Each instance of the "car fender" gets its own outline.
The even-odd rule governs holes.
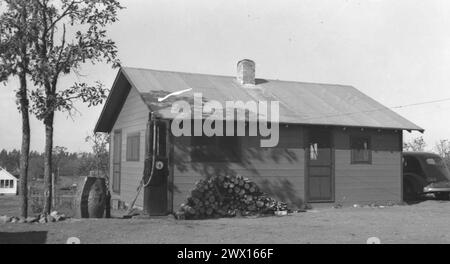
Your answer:
[[[416,190],[416,191],[423,192],[423,188],[428,185],[425,179],[419,175],[414,173],[404,173],[403,177],[403,181],[409,181],[415,186]]]

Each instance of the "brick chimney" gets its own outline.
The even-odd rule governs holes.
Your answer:
[[[245,85],[255,85],[255,62],[251,60],[247,59],[246,59],[239,61],[237,65],[237,80],[240,84]]]

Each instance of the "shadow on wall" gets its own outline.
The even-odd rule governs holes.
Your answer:
[[[260,183],[260,187],[263,192],[271,194],[273,198],[286,203],[293,209],[298,209],[303,207],[304,203],[303,199],[298,196],[291,182],[287,180],[282,180],[272,181],[264,180]]]
[[[283,164],[296,164],[302,162],[294,151],[284,148],[273,148],[269,149],[257,148],[247,148],[243,149],[240,162],[232,162],[228,161],[218,162],[191,162],[191,156],[190,158],[191,148],[189,137],[179,138],[174,140],[174,152],[173,165],[177,171],[187,175],[195,175],[197,179],[206,179],[215,176],[224,175],[241,175],[249,178],[258,184],[262,191],[268,194],[278,200],[287,203],[291,209],[299,209],[304,207],[304,200],[296,191],[293,183],[284,177],[277,179],[272,179],[277,175],[273,175],[270,180],[266,178],[269,175],[261,175],[262,170],[258,168],[258,164],[278,164],[278,166],[283,166]],[[183,194],[175,184],[173,188],[174,193]],[[275,166],[272,170],[277,170]]]
[[[33,231],[31,232],[20,232],[14,233],[0,232],[0,244],[45,244],[47,239],[47,232],[45,231]]]

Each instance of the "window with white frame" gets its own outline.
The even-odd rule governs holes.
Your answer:
[[[0,180],[0,188],[7,189],[15,188],[14,187],[14,180]]]

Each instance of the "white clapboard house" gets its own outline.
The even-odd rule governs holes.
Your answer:
[[[18,179],[6,170],[0,167],[0,195],[15,195],[17,194],[18,186]]]

